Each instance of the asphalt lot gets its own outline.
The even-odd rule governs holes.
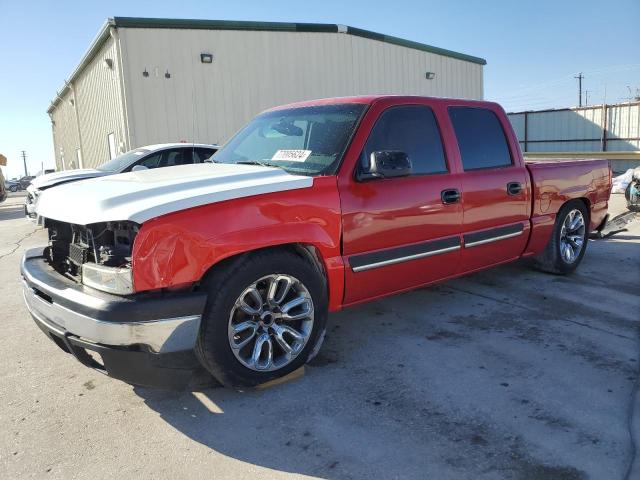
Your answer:
[[[21,217],[22,196],[13,194],[0,207],[0,294],[3,324],[0,369],[0,478],[94,478],[204,478],[263,479],[313,477],[332,479],[353,478],[504,479],[621,479],[631,457],[630,419],[639,364],[640,260],[640,221],[631,224],[628,231],[608,239],[591,241],[584,262],[573,277],[555,277],[515,264],[332,314],[323,351],[299,380],[263,391],[237,392],[215,388],[196,393],[165,392],[129,386],[86,368],[64,353],[41,333],[24,309],[20,287],[19,261],[24,249],[45,243],[45,233]],[[640,444],[640,395],[636,402],[635,428],[631,429]],[[624,211],[624,199],[614,194],[611,212]]]

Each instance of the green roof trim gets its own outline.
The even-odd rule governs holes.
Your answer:
[[[127,17],[114,17],[112,24],[119,28],[153,28],[186,29],[229,30],[273,31],[325,32],[332,33],[338,33],[338,28],[336,24],[297,23],[283,22],[240,21],[228,20],[183,19],[148,18]]]
[[[486,60],[482,58],[469,55],[417,42],[397,37],[377,33],[353,27],[347,27],[347,33],[357,36],[367,38],[418,50],[458,59],[482,65],[486,65]]]
[[[337,33],[342,32],[348,34],[427,52],[449,57],[482,65],[487,63],[485,59],[400,38],[353,27],[334,24],[274,22],[246,21],[216,20],[147,18],[128,17],[114,17],[111,21],[114,26],[120,28],[153,28],[186,29],[233,30],[258,31],[312,32]]]

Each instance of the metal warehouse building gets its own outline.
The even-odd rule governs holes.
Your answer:
[[[129,149],[148,144],[180,141],[210,143],[222,143],[254,115],[275,105],[313,98],[380,93],[446,96],[481,99],[483,95],[483,59],[402,39],[342,25],[130,18],[116,17],[108,20],[62,89],[57,93],[48,110],[51,119],[57,168],[64,169],[96,166]]]

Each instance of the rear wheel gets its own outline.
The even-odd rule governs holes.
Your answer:
[[[536,258],[536,266],[541,270],[552,273],[565,275],[573,272],[581,261],[585,253],[588,240],[589,213],[584,203],[576,199],[564,204],[558,213],[551,237],[543,253]]]
[[[243,387],[254,386],[285,375],[300,367],[316,354],[324,337],[327,314],[326,282],[317,267],[296,253],[285,251],[268,251],[250,254],[229,264],[213,274],[206,283],[209,294],[196,347],[196,352],[202,364],[222,384],[229,387]]]
[[[13,185],[9,187],[9,190],[14,193],[18,191],[18,187],[15,185]]]

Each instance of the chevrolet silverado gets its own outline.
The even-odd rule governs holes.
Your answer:
[[[49,245],[25,252],[21,267],[26,304],[36,323],[57,345],[85,364],[129,383],[177,388],[187,387],[194,371],[203,367],[225,386],[238,388],[260,384],[298,369],[318,352],[324,337],[328,312],[528,257],[542,270],[565,275],[575,270],[585,254],[589,233],[605,223],[611,184],[610,168],[606,160],[525,162],[504,109],[492,102],[404,96],[370,96],[310,101],[274,108],[257,116],[213,156],[213,163],[127,173],[73,183],[44,191],[36,212],[48,230]]]

